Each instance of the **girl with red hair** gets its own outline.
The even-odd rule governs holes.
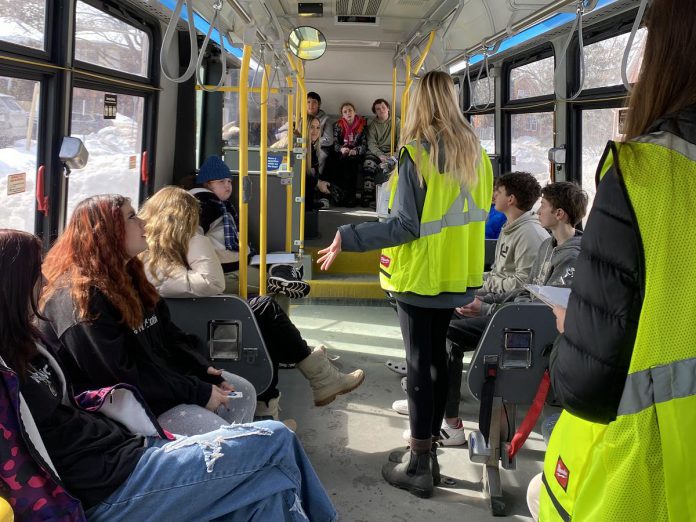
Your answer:
[[[89,197],[76,207],[66,229],[47,255],[43,268],[47,284],[42,297],[43,313],[50,323],[42,325],[45,335],[57,337],[60,342],[58,355],[78,392],[124,382],[137,387],[162,424],[171,431],[184,434],[203,433],[224,424],[250,422],[253,418],[256,394],[252,385],[244,379],[211,367],[195,348],[196,339],[184,333],[171,321],[168,307],[145,277],[143,264],[136,256],[147,248],[143,221],[137,216],[128,199],[117,194]],[[242,398],[229,399],[229,391],[242,391]]]

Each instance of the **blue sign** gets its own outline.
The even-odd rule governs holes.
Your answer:
[[[285,156],[281,154],[267,154],[267,171],[275,171],[279,170],[281,164]]]

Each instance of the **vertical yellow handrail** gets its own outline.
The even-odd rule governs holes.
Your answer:
[[[404,90],[402,94],[401,105],[401,112],[400,131],[403,136],[403,129],[406,116],[407,107],[409,90],[411,85],[411,62],[410,55],[407,55],[404,57],[406,69]]]
[[[306,97],[307,93],[304,81],[304,68],[301,60],[295,61],[294,57],[288,52],[286,52],[289,61],[296,74],[296,80],[298,88],[298,102],[305,99],[304,103],[300,103],[300,108],[302,125],[301,132],[303,149],[306,149],[308,130]],[[303,255],[304,245],[305,206],[307,155],[305,150],[302,156],[301,166],[300,187],[300,201],[299,246],[299,255]]]
[[[260,115],[261,116],[260,149],[259,153],[260,157],[260,187],[259,196],[260,204],[259,227],[259,254],[260,258],[259,275],[259,295],[263,296],[266,295],[266,267],[268,218],[267,213],[268,187],[267,180],[268,174],[267,170],[268,154],[268,103],[269,99],[268,70],[269,66],[266,66],[262,72]]]
[[[245,44],[243,48],[243,55],[241,68],[239,74],[239,295],[246,300],[248,275],[247,265],[248,253],[248,203],[245,199],[245,187],[248,174],[248,75],[252,49],[251,45]]]
[[[288,171],[291,171],[291,162],[294,139],[294,97],[291,90],[288,92],[287,105],[288,111],[287,134],[287,155],[286,162]],[[285,249],[286,252],[291,252],[292,248],[292,183],[286,186],[286,218]],[[291,76],[287,76],[286,81],[289,89],[294,89]]]
[[[390,117],[391,117],[390,157],[394,155],[395,147],[395,138],[396,110],[396,92],[397,72],[396,63],[393,67],[392,78],[392,104]]]

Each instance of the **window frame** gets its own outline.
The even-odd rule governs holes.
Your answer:
[[[516,107],[521,107],[530,104],[540,103],[548,101],[555,102],[555,92],[545,95],[512,100],[510,87],[512,70],[531,63],[552,57],[554,58],[554,70],[556,66],[554,47],[549,41],[541,45],[521,54],[512,57],[504,61],[502,67],[502,73],[501,77],[503,81],[502,90],[502,94],[503,108],[512,110]]]

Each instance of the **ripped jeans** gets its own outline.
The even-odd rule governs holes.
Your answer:
[[[147,440],[148,447],[127,481],[104,501],[90,509],[86,514],[89,521],[123,521],[146,520],[176,522],[213,521],[304,521],[331,522],[337,519],[337,514],[297,438],[281,423],[272,420],[248,424],[224,426],[214,432],[168,441],[151,438]]]

